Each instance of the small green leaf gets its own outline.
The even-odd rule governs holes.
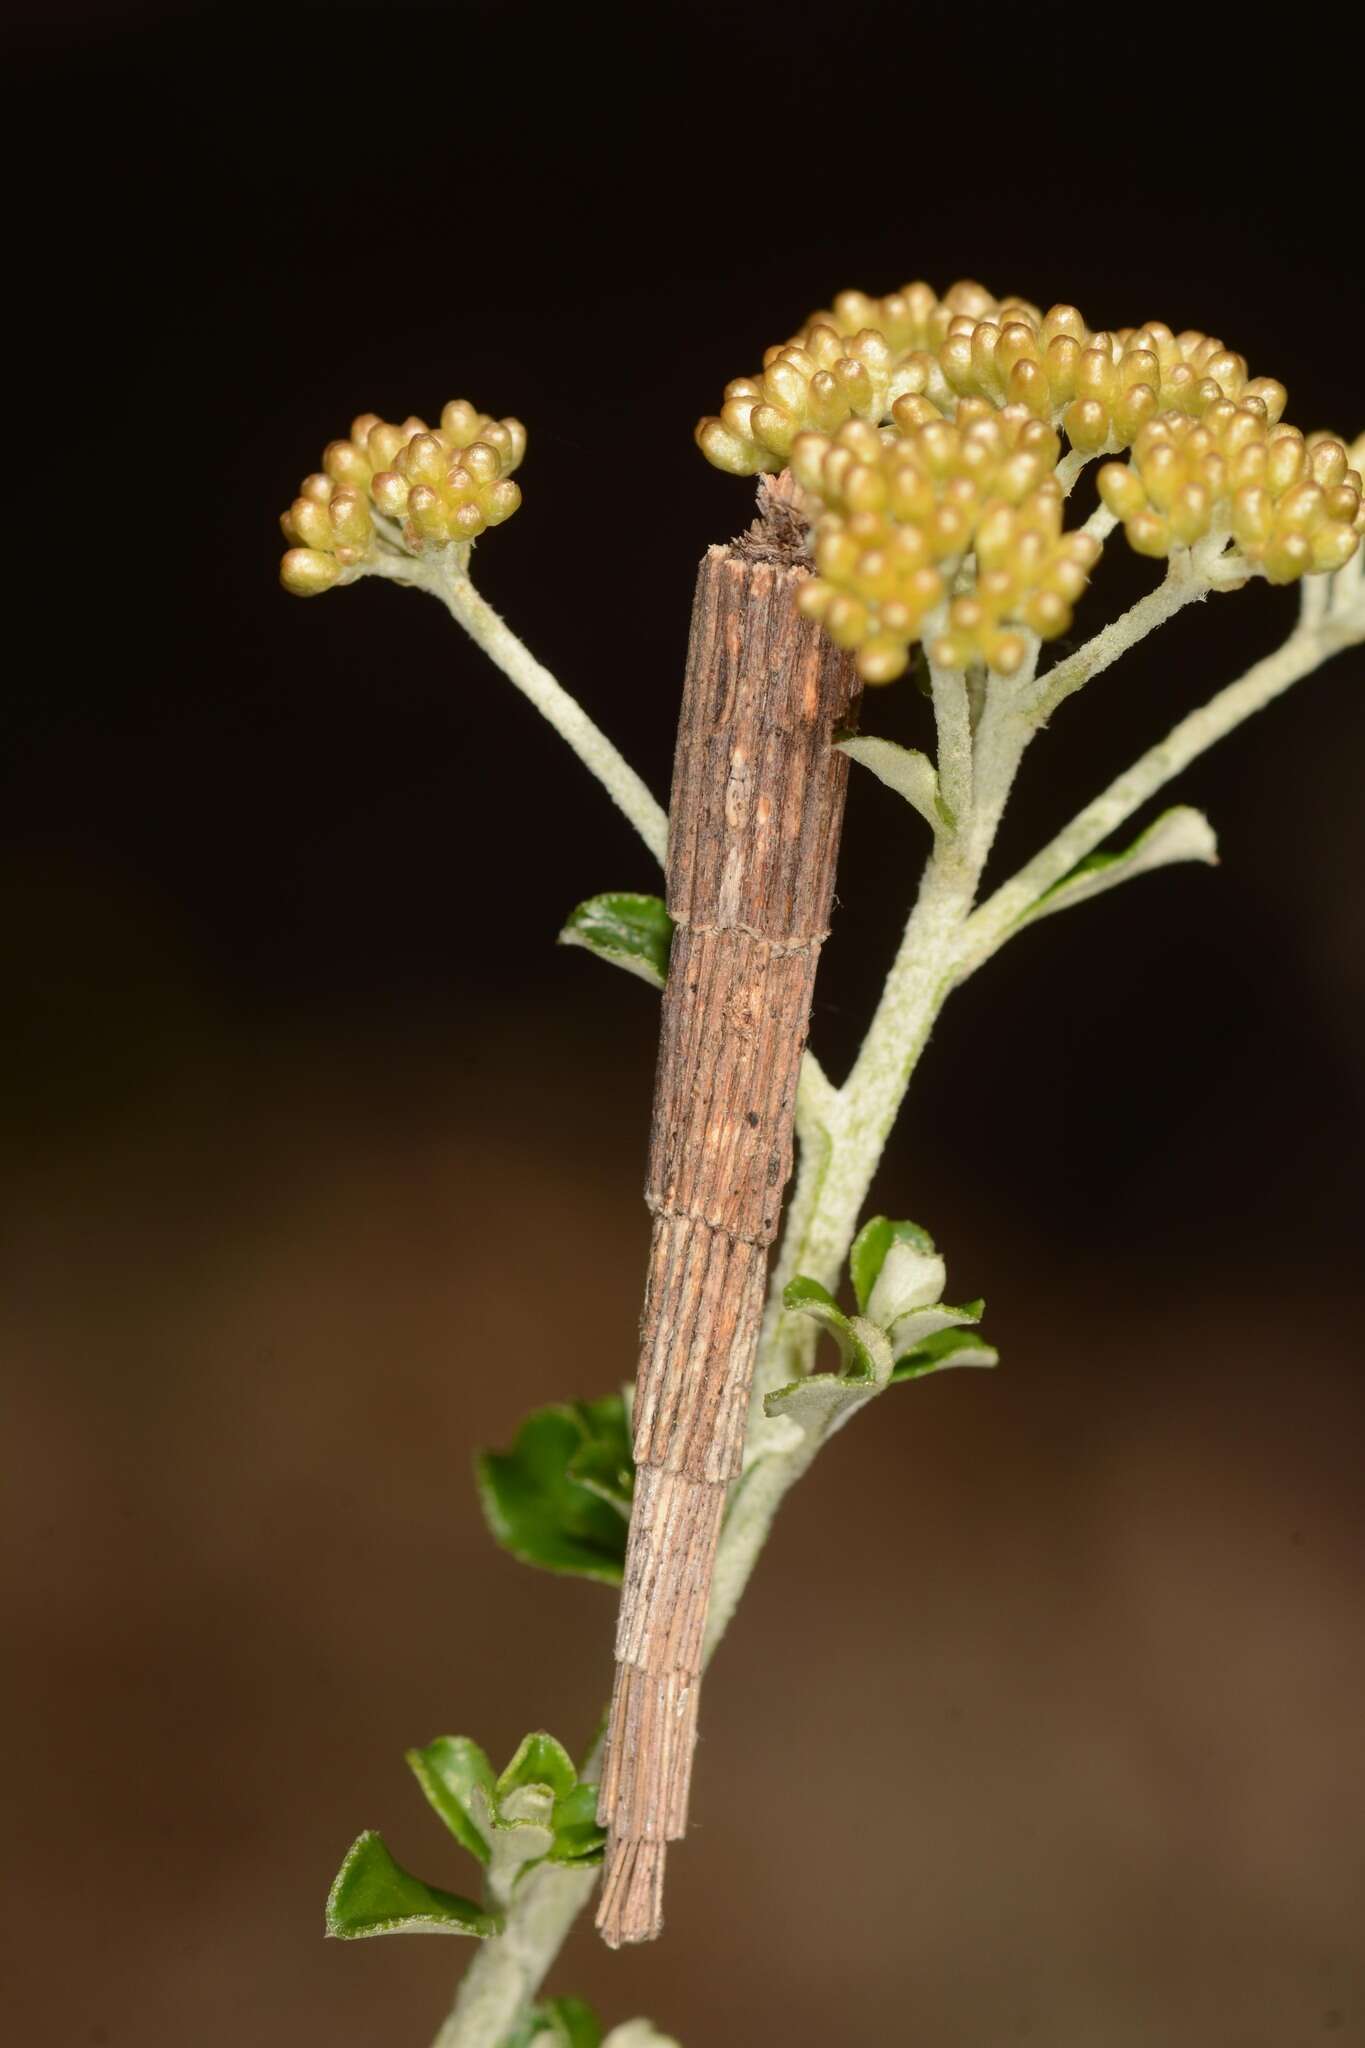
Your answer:
[[[884,1331],[910,1312],[925,1309],[940,1302],[946,1281],[946,1264],[938,1252],[926,1252],[904,1239],[891,1243],[868,1300],[866,1316]]]
[[[886,739],[873,736],[859,735],[837,742],[839,750],[867,768],[885,785],[900,795],[924,818],[936,835],[956,823],[953,814],[942,797],[937,773],[931,761],[920,751],[906,748]]]
[[[571,1459],[567,1468],[569,1478],[610,1504],[625,1522],[629,1522],[634,1490],[634,1460],[624,1395],[617,1394],[576,1405],[585,1427],[584,1443]]]
[[[512,2033],[504,2037],[499,2048],[601,2048],[603,2028],[591,2008],[582,2001],[569,1997],[551,1999],[533,2007]]]
[[[587,1867],[601,1860],[606,1832],[596,1824],[596,1785],[581,1784],[569,1753],[550,1735],[540,1730],[525,1736],[507,1767],[494,1782],[490,1775],[469,1784],[469,1819],[490,1848],[488,1883],[490,1897],[505,1905],[527,1869],[547,1858],[574,1867]]]
[[[892,1243],[904,1243],[927,1255],[935,1254],[935,1245],[929,1233],[916,1224],[905,1220],[895,1221],[879,1216],[870,1219],[859,1232],[850,1250],[849,1259],[850,1273],[860,1313],[866,1313],[871,1295]]]
[[[859,1317],[847,1317],[823,1285],[808,1276],[798,1275],[784,1288],[783,1303],[786,1309],[804,1314],[833,1336],[840,1352],[844,1377],[867,1380],[877,1378],[877,1361],[869,1347],[868,1338],[878,1335]]]
[[[978,1323],[984,1310],[984,1300],[977,1301],[957,1307],[940,1302],[929,1307],[912,1310],[894,1320],[887,1332],[894,1358],[898,1360],[916,1350],[930,1338],[946,1330]]]
[[[822,1440],[844,1425],[856,1411],[881,1393],[884,1384],[868,1377],[858,1378],[823,1373],[808,1375],[766,1395],[763,1412],[771,1419],[785,1418],[795,1423],[810,1436]]]
[[[941,1370],[959,1367],[995,1367],[999,1361],[998,1350],[971,1332],[959,1329],[945,1329],[921,1343],[913,1352],[897,1362],[891,1376],[893,1383],[916,1379]]]
[[[500,1903],[507,1903],[515,1885],[530,1867],[543,1861],[554,1847],[554,1795],[548,1786],[522,1783],[494,1804],[480,1787],[475,1790],[475,1810],[480,1826],[487,1830],[492,1850],[488,1882],[490,1895]]]
[[[550,1853],[552,1861],[579,1867],[595,1865],[602,1859],[606,1835],[597,1822],[598,1785],[582,1781],[554,1805],[555,1841]]]
[[[784,1307],[803,1312],[823,1321],[827,1313],[846,1322],[833,1296],[823,1284],[808,1276],[798,1275],[789,1282],[784,1291]]]
[[[555,1405],[536,1412],[524,1422],[509,1453],[485,1452],[476,1459],[477,1484],[487,1524],[498,1543],[520,1560],[558,1573],[579,1575],[617,1586],[622,1578],[629,1507],[629,1441],[622,1398],[618,1395],[597,1402]]]
[[[657,896],[624,892],[610,892],[587,899],[573,910],[558,937],[561,944],[581,946],[661,989],[665,983],[674,926],[663,901]]]
[[[1217,838],[1204,814],[1190,806],[1176,806],[1162,813],[1126,849],[1091,853],[1041,897],[1019,918],[1017,927],[1088,899],[1131,878],[1177,862],[1196,861],[1217,865]]]
[[[556,1800],[566,1797],[578,1783],[576,1769],[569,1755],[557,1740],[541,1730],[524,1737],[513,1758],[496,1782],[496,1799],[503,1802],[510,1793],[522,1786],[547,1786]]]
[[[485,1865],[491,1857],[488,1840],[473,1818],[473,1797],[476,1787],[491,1796],[495,1781],[491,1764],[482,1749],[466,1737],[439,1737],[423,1748],[408,1749],[405,1757],[429,1802],[457,1840]]]
[[[331,1936],[348,1940],[398,1933],[439,1933],[486,1938],[501,1932],[502,1915],[489,1912],[467,1898],[429,1886],[400,1868],[376,1831],[365,1831],[351,1846],[330,1891],[326,1909],[326,1932]]]

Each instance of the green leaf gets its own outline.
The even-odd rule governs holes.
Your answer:
[[[892,1244],[905,1243],[927,1255],[935,1253],[935,1245],[929,1233],[915,1223],[906,1220],[894,1221],[878,1215],[870,1219],[859,1232],[850,1249],[849,1260],[850,1273],[860,1313],[866,1313],[870,1297]]]
[[[764,1411],[769,1418],[787,1418],[817,1440],[822,1440],[844,1425],[856,1411],[878,1396],[887,1382],[867,1378],[854,1378],[839,1374],[809,1374],[765,1396]]]
[[[844,1377],[865,1381],[877,1378],[877,1362],[867,1340],[877,1334],[860,1318],[850,1318],[840,1309],[827,1289],[809,1276],[798,1275],[784,1288],[783,1301],[785,1309],[806,1315],[833,1336],[840,1352]]]
[[[548,1786],[525,1784],[515,1787],[495,1805],[481,1789],[475,1791],[476,1813],[481,1825],[487,1828],[492,1850],[488,1882],[490,1895],[501,1904],[507,1902],[516,1883],[529,1868],[543,1861],[554,1847],[554,1795]]]
[[[1020,918],[1015,928],[1086,900],[1136,876],[1176,862],[1197,861],[1217,865],[1217,838],[1205,815],[1190,806],[1179,806],[1166,810],[1124,850],[1093,852],[1044,894]]]
[[[665,982],[674,926],[663,901],[655,895],[611,891],[588,899],[573,910],[558,936],[561,944],[581,946],[661,989]]]
[[[507,1767],[494,1782],[491,1775],[471,1778],[468,1793],[468,1819],[489,1846],[488,1892],[498,1903],[506,1903],[527,1869],[547,1858],[573,1867],[587,1867],[601,1860],[606,1832],[596,1824],[596,1785],[580,1783],[569,1753],[551,1735],[538,1730],[524,1738]]]
[[[550,1853],[553,1861],[580,1867],[595,1865],[602,1859],[607,1832],[597,1822],[598,1785],[585,1780],[556,1803],[554,1810],[555,1841]]]
[[[467,1898],[427,1885],[398,1866],[377,1831],[367,1831],[359,1836],[346,1856],[329,1893],[326,1910],[326,1932],[335,1938],[354,1939],[398,1933],[438,1933],[486,1938],[501,1932],[502,1915],[489,1912]]]
[[[568,1463],[569,1478],[610,1504],[625,1522],[629,1521],[634,1489],[634,1459],[624,1395],[616,1394],[576,1405],[586,1431],[584,1442]]]
[[[904,1239],[891,1243],[868,1300],[866,1315],[878,1328],[889,1331],[892,1325],[912,1311],[919,1311],[940,1303],[946,1280],[945,1262],[937,1252],[926,1252]]]
[[[499,2048],[601,2048],[602,2027],[591,2008],[585,2002],[565,1996],[536,2005],[511,2034],[504,2037]]]
[[[524,1422],[509,1453],[484,1452],[475,1460],[479,1495],[488,1526],[500,1545],[520,1560],[558,1573],[579,1575],[617,1586],[622,1578],[629,1507],[630,1444],[620,1395],[589,1403],[560,1404],[537,1411]]]
[[[525,1786],[547,1786],[557,1801],[571,1792],[578,1782],[576,1769],[568,1753],[558,1741],[541,1730],[524,1737],[513,1758],[496,1781],[496,1798],[502,1802],[517,1788]]]
[[[423,1748],[407,1750],[406,1759],[430,1804],[463,1847],[485,1864],[490,1860],[489,1842],[473,1816],[473,1798],[476,1788],[491,1798],[495,1782],[492,1767],[484,1751],[467,1737],[441,1736]]]
[[[936,835],[955,824],[954,815],[942,797],[936,768],[924,753],[879,737],[859,735],[837,742],[838,749],[868,769],[885,785],[901,796],[924,818]]]
[[[916,1350],[930,1338],[950,1329],[978,1323],[984,1310],[984,1300],[977,1301],[957,1307],[940,1302],[925,1308],[912,1310],[896,1319],[887,1331],[894,1359],[898,1360]]]
[[[908,1355],[897,1362],[891,1377],[893,1383],[916,1379],[941,1370],[959,1367],[995,1367],[1000,1360],[997,1349],[970,1332],[959,1329],[946,1329],[927,1339]]]

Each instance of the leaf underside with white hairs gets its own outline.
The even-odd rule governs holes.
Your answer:
[[[1088,856],[1044,894],[1020,917],[1014,929],[1100,894],[1122,882],[1164,866],[1187,861],[1217,865],[1217,836],[1203,813],[1190,806],[1176,806],[1164,812],[1124,850],[1099,851]]]
[[[936,834],[954,823],[953,814],[942,798],[937,771],[924,753],[876,736],[857,736],[839,742],[839,750],[867,769],[920,813]]]

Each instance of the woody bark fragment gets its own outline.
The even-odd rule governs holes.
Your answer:
[[[637,1477],[616,1643],[617,1667],[598,1812],[610,1835],[597,1925],[610,1946],[653,1938],[661,1929],[665,1845],[685,1832],[707,1601],[727,1487],[739,1475],[770,1247],[791,1168],[795,1098],[819,952],[828,928],[848,766],[831,742],[852,723],[860,687],[853,661],[796,611],[796,593],[805,577],[804,527],[788,503],[788,478],[760,487],[761,516],[747,537],[709,551],[698,572],[670,807],[668,906],[676,925],[664,998],[646,1198],[654,1219],[633,1416]]]

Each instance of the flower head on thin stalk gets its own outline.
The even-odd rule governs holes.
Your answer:
[[[306,478],[299,496],[281,521],[285,536],[294,543],[281,564],[281,579],[287,590],[310,596],[355,577],[378,546],[413,555],[475,539],[487,528],[505,522],[522,502],[518,485],[510,479],[526,451],[526,430],[517,419],[494,420],[463,399],[448,402],[435,429],[414,416],[397,425],[368,412],[354,419],[348,438],[332,441],[324,452],[322,471]],[[375,514],[391,524],[376,528]]]
[[[1230,532],[1244,560],[1273,583],[1288,583],[1306,574],[1335,572],[1354,555],[1365,527],[1360,473],[1343,442],[1329,433],[1308,433],[1272,419],[1256,396],[1238,404],[1223,399],[1209,406],[1200,418],[1164,411],[1142,428],[1135,441],[1130,464],[1107,463],[1097,478],[1102,499],[1124,526],[1129,543],[1140,553],[1166,557],[1177,545],[1191,546],[1219,524]]]

